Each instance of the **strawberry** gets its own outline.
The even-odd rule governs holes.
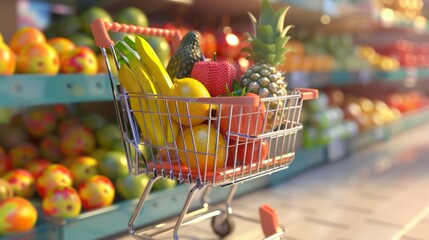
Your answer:
[[[214,57],[214,61],[201,61],[194,64],[191,74],[191,77],[196,79],[200,81],[207,89],[212,97],[214,97],[225,93],[225,86],[232,88],[233,79],[238,79],[239,74],[239,70],[234,65],[227,61],[216,61],[215,56]]]

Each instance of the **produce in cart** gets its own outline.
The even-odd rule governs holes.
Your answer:
[[[250,33],[250,48],[244,48],[243,51],[248,52],[250,58],[254,63],[251,67],[247,69],[240,79],[240,84],[248,89],[248,91],[259,95],[263,98],[268,97],[281,97],[287,95],[286,87],[287,85],[281,72],[276,69],[276,66],[285,60],[284,54],[292,50],[284,47],[290,38],[287,34],[292,25],[284,26],[284,20],[289,7],[281,9],[275,12],[268,0],[262,0],[261,9],[259,17],[259,21],[255,18],[253,14],[249,13],[253,26],[253,33]],[[270,101],[268,108],[271,110],[268,115],[268,123],[267,130],[272,132],[280,123],[282,108],[286,101],[280,100],[278,101]]]

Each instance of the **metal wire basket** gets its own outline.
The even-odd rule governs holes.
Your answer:
[[[161,177],[169,178],[194,185],[183,208],[174,228],[174,237],[178,239],[177,232],[186,215],[195,190],[210,187],[232,185],[286,169],[294,159],[297,135],[302,128],[300,117],[303,101],[317,98],[317,89],[294,89],[285,96],[281,97],[261,98],[257,96],[197,98],[177,97],[126,91],[120,84],[112,69],[120,68],[113,44],[107,31],[157,35],[175,39],[176,45],[180,38],[179,32],[161,29],[139,27],[116,23],[109,23],[97,20],[91,25],[95,40],[105,58],[113,94],[116,114],[122,136],[130,173],[135,174],[147,174],[152,177],[129,223],[131,235],[136,233],[133,224],[154,182]],[[107,53],[109,49],[115,60],[115,66],[110,66]],[[235,185],[226,201],[227,209],[237,186]],[[152,107],[144,107],[148,102]]]

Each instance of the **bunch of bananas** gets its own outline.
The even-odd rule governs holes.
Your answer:
[[[115,46],[121,58],[121,64],[118,73],[118,77],[121,84],[129,93],[129,103],[141,132],[143,138],[153,146],[165,146],[165,144],[174,142],[174,137],[177,133],[179,128],[178,124],[174,121],[168,121],[167,116],[166,104],[163,100],[155,98],[146,98],[141,94],[154,94],[169,95],[173,85],[172,80],[153,49],[147,41],[138,36],[133,40],[127,36],[122,40],[117,42]]]

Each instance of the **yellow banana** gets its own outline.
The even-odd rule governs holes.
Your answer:
[[[159,58],[148,42],[141,37],[137,36],[135,40],[135,48],[139,55],[141,59],[146,65],[153,78],[156,85],[161,94],[165,95],[169,95],[173,85],[171,78],[162,64]]]
[[[128,56],[130,68],[136,77],[138,81],[138,82],[145,93],[150,93],[155,94],[159,93],[157,88],[151,79],[144,65],[135,56],[131,54],[132,55]]]
[[[135,97],[130,97],[130,106],[133,111],[136,120],[141,130],[144,139],[149,139],[153,145],[164,146],[165,144],[163,129],[163,122],[158,114],[154,113],[148,113],[156,111],[155,109],[151,109],[146,99]],[[125,88],[129,92],[137,92],[135,93],[143,92],[135,75],[131,70],[126,64],[122,64],[118,72],[118,77],[120,82]],[[156,105],[152,105],[155,107],[156,108]],[[156,104],[154,101],[153,104]]]

